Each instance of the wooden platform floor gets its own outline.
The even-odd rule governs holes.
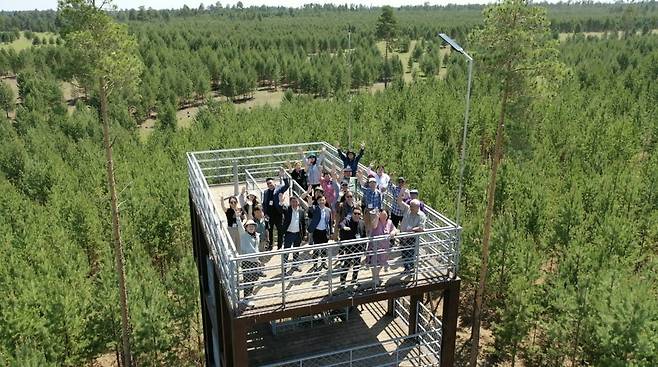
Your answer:
[[[300,248],[300,262],[308,261],[301,264],[301,272],[287,272],[285,281],[282,286],[281,265],[281,256],[274,255],[270,252],[264,252],[260,259],[264,266],[265,277],[259,279],[258,284],[254,287],[255,307],[248,309],[241,309],[240,314],[245,315],[256,313],[269,312],[287,307],[294,307],[295,303],[302,305],[309,305],[306,301],[311,300],[315,303],[353,297],[360,292],[374,292],[371,269],[362,266],[357,281],[360,286],[346,289],[339,288],[340,284],[339,275],[334,275],[331,279],[331,295],[329,289],[329,278],[326,270],[322,272],[313,272],[311,261],[312,254],[310,250],[304,251],[304,244]],[[383,281],[379,291],[387,287],[398,286],[409,281],[411,277],[401,278],[400,273],[403,269],[400,263],[400,252],[393,250],[389,260],[389,268],[381,268],[380,277]],[[220,197],[233,195],[234,185],[210,186],[214,204],[222,220],[226,220],[220,204]],[[418,281],[422,283],[437,283],[446,278],[446,270],[441,268],[435,268],[420,276]],[[420,267],[429,267],[429,262],[421,262]],[[281,290],[285,288],[285,307]],[[346,279],[350,280],[352,276],[351,269]],[[337,261],[334,265],[338,265]]]
[[[403,360],[398,366],[438,366],[438,360],[431,356],[426,348],[416,345],[411,341],[382,343],[388,340],[407,336],[408,327],[398,318],[386,315],[386,301],[359,306],[360,310],[351,311],[347,320],[332,324],[320,325],[309,328],[280,332],[275,337],[269,324],[259,324],[250,331],[248,336],[249,366],[260,366],[300,358],[373,344],[379,345],[355,351],[354,356],[358,355],[364,359],[351,365],[364,367],[396,364],[396,349],[400,348],[399,358]],[[350,366],[341,362],[349,362],[349,352],[322,358],[315,358],[304,363],[304,367],[331,365]],[[365,359],[366,355],[384,354],[378,358]]]

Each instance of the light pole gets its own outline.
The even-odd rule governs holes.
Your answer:
[[[439,36],[452,47],[452,49],[462,54],[468,60],[468,80],[466,98],[466,103],[464,117],[464,123],[462,145],[460,164],[460,171],[458,191],[456,206],[456,223],[459,227],[460,219],[460,215],[461,199],[463,184],[464,167],[465,163],[466,147],[467,131],[469,114],[471,86],[472,78],[473,58],[467,53],[466,53],[462,47],[447,35],[444,33],[439,33]]]

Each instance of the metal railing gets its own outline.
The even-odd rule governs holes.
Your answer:
[[[362,287],[346,291],[360,291],[369,287],[376,288],[381,283],[402,280],[409,281],[446,279],[457,275],[459,256],[458,242],[461,230],[454,222],[426,205],[424,211],[427,217],[425,232],[399,234],[389,247],[385,244],[390,240],[384,235],[355,240],[303,246],[298,248],[282,249],[259,254],[239,255],[236,245],[228,234],[225,223],[214,205],[210,188],[217,185],[246,185],[248,190],[263,192],[261,186],[266,177],[278,177],[278,170],[289,162],[299,160],[308,153],[324,151],[324,164],[333,168],[343,167],[335,147],[323,142],[310,143],[233,149],[187,153],[190,188],[219,277],[235,310],[239,308],[241,302],[252,301],[259,307],[286,304],[293,301],[330,296],[347,290],[341,287],[341,275],[349,281],[354,268],[359,268],[359,276],[356,283]],[[302,196],[306,190],[292,180],[288,195]],[[257,268],[244,268],[240,265],[245,261],[260,262],[264,265]],[[384,198],[384,205],[389,209],[394,198],[387,192]],[[318,269],[312,266],[314,262],[325,262],[327,269]],[[242,293],[249,288],[254,288],[254,293],[246,297]],[[300,255],[295,261],[288,259],[300,251]],[[358,169],[365,173],[367,168],[360,164]],[[302,271],[291,272],[293,266],[299,267]],[[413,271],[403,274],[405,265]],[[390,259],[386,263],[379,261],[380,257]],[[319,259],[313,259],[313,254],[319,254]],[[257,277],[262,271],[267,277]],[[373,260],[366,265],[367,258]],[[379,269],[380,273],[370,271]]]
[[[265,365],[260,367],[345,367],[360,366],[383,367],[396,367],[404,363],[416,366],[426,367],[439,365],[439,355],[432,353],[436,348],[440,348],[436,341],[425,341],[423,332],[412,335],[389,339],[384,341],[331,352],[318,354],[313,356]]]

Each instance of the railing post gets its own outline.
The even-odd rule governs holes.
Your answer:
[[[369,245],[372,244],[374,245],[372,247],[374,252],[371,256],[375,257],[374,258],[374,263],[370,266],[373,266],[376,270],[379,265],[378,258],[378,241],[373,241],[371,236],[369,240]],[[373,277],[373,288],[376,288],[379,283],[380,275],[379,276],[379,271],[375,272],[372,272],[377,275]]]
[[[414,244],[414,251],[415,255],[413,260],[415,264],[414,269],[414,281],[418,281],[418,273],[420,265],[419,260],[420,238],[420,234],[416,234],[416,236]]]
[[[333,263],[332,256],[333,248],[330,248],[326,250],[327,256],[327,263],[328,267],[327,271],[328,275],[328,279],[329,295],[333,295],[333,287],[332,283],[333,277]]]
[[[237,260],[232,260],[233,271],[232,274],[233,280],[232,284],[234,288],[233,289],[234,294],[235,294],[236,303],[236,307],[238,302],[239,303],[241,299],[240,296],[240,289],[239,267],[239,261]]]
[[[353,366],[353,350],[350,350],[349,365],[351,367]]]
[[[280,265],[281,271],[281,293],[282,305],[285,309],[286,302],[285,295],[285,281],[286,271],[285,267],[284,254],[280,254],[281,262],[281,267]]]
[[[237,160],[233,160],[233,166],[234,186],[234,195],[236,195],[236,197],[239,193],[239,186],[238,167],[238,162]]]

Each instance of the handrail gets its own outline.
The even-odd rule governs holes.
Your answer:
[[[314,359],[324,358],[337,355],[349,353],[351,357],[355,351],[376,347],[380,347],[385,344],[389,344],[394,343],[400,345],[409,340],[415,340],[423,336],[433,332],[423,332],[400,337],[391,338],[381,342],[372,343],[352,348],[345,348],[340,350],[322,353],[307,357],[298,358],[261,366],[259,367],[277,367],[296,364],[303,365],[300,362],[306,361]],[[353,359],[347,362],[342,362],[338,364],[343,364],[356,361]],[[384,355],[381,352],[373,355],[370,358],[380,355]],[[395,353],[395,351],[390,352],[386,352],[386,354]],[[368,357],[361,357],[367,359]],[[416,345],[412,346],[416,348]]]
[[[321,249],[327,249],[337,248],[369,243],[371,241],[377,241],[390,239],[389,235],[380,235],[378,236],[373,236],[357,239],[310,245],[305,245],[302,247],[272,250],[267,252],[268,256],[272,255],[287,254],[303,251],[309,251]],[[454,230],[454,228],[445,227],[419,232],[406,232],[395,235],[394,238],[403,238],[418,237],[435,233],[442,233]],[[262,257],[264,253],[258,253],[254,254],[244,254],[236,255],[232,260],[240,261],[251,260]]]

